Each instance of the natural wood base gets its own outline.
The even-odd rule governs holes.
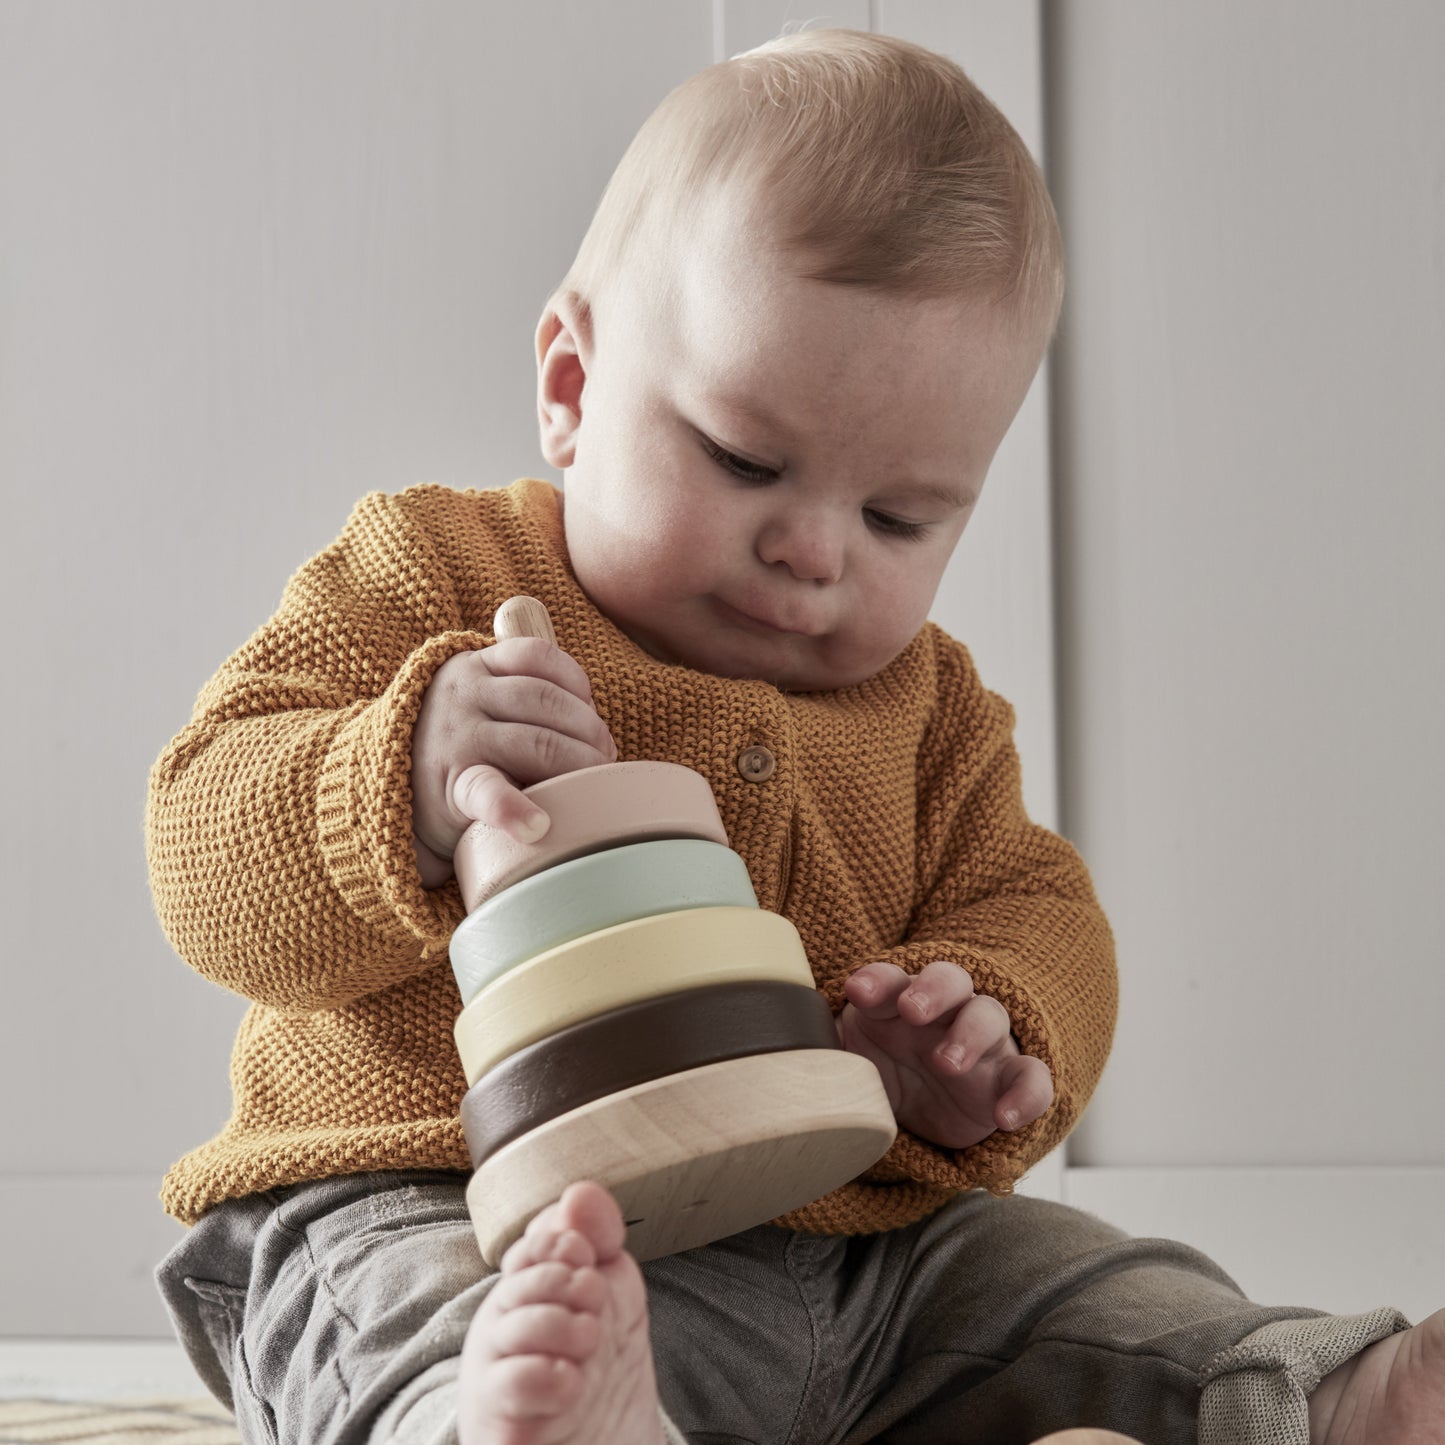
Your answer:
[[[614,1193],[628,1222],[628,1248],[640,1261],[693,1248],[762,1223],[815,1200],[869,1168],[892,1144],[897,1129],[878,1072],[870,1062],[841,1049],[790,1051],[732,1060],[650,1082],[594,1102],[530,1131],[485,1160],[468,1186],[467,1201],[483,1257],[493,1267],[534,1216],[575,1181],[593,1179]]]

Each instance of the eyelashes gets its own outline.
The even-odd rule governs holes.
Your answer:
[[[704,436],[701,442],[705,451],[715,462],[725,470],[742,479],[761,482],[774,480],[778,475],[778,471],[748,461],[726,450]]]
[[[705,452],[721,469],[742,480],[753,483],[764,483],[776,480],[779,475],[778,470],[753,463],[727,450],[705,436],[701,436],[701,443]],[[927,534],[928,523],[905,520],[870,508],[864,508],[864,516],[870,528],[884,536],[905,540],[918,540]]]
[[[901,519],[872,509],[865,509],[865,516],[872,527],[887,535],[905,539],[918,539],[925,535],[928,524]]]

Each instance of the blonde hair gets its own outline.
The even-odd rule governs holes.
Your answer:
[[[952,60],[897,38],[838,28],[792,34],[699,72],[668,95],[642,127],[615,170],[561,290],[574,292],[589,307],[635,253],[675,240],[720,194],[771,238],[800,276],[911,296],[975,296],[1006,304],[1048,334],[1056,322],[1062,295],[1062,253],[1054,211],[1038,167],[1010,123]]]

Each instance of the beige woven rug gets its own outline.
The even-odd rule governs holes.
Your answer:
[[[241,1445],[231,1414],[215,1401],[203,1396],[105,1403],[34,1400],[0,1400],[0,1445]]]

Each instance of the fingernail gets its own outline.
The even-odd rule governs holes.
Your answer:
[[[1002,1116],[1002,1128],[1006,1131],[1011,1131],[1017,1128],[1019,1123],[1019,1114],[1014,1110],[1006,1110]]]
[[[965,1050],[959,1045],[947,1045],[940,1049],[941,1056],[950,1064],[956,1068],[962,1067],[965,1059]]]
[[[550,825],[550,817],[540,809],[535,809],[518,823],[516,833],[519,842],[530,844],[539,841],[547,832]]]

